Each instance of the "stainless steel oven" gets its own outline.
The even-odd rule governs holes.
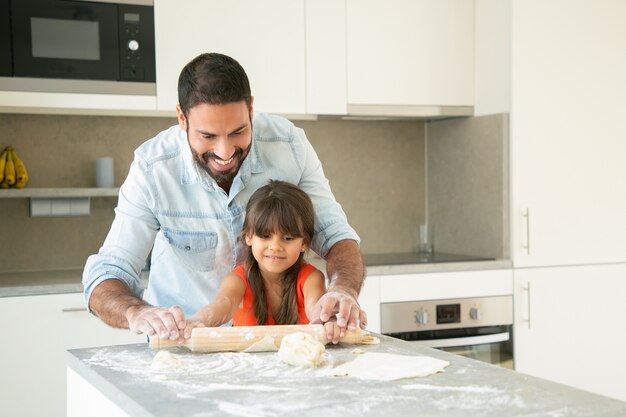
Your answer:
[[[381,333],[386,335],[440,349],[507,368],[513,369],[513,338],[512,334],[513,314],[513,305],[512,296],[494,296],[490,297],[450,299],[386,303],[381,303]]]

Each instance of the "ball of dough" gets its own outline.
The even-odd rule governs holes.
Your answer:
[[[283,337],[278,352],[278,356],[282,361],[295,366],[311,367],[315,367],[321,364],[325,348],[323,344],[316,340],[309,334],[300,332],[296,332]]]
[[[163,370],[174,369],[178,368],[182,366],[182,362],[177,355],[175,355],[166,350],[162,350],[157,353],[153,359],[151,364],[151,368],[155,370]]]

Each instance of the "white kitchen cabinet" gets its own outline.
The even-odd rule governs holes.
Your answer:
[[[617,1],[599,3],[588,0],[570,2],[563,0],[508,0],[506,6],[497,0],[476,0],[481,14],[490,25],[477,28],[479,57],[494,58],[486,52],[501,55],[494,62],[511,64],[496,66],[510,72],[499,78],[498,84],[510,77],[510,101],[476,98],[494,112],[510,112],[511,168],[511,250],[514,267],[515,295],[515,360],[516,370],[626,400],[625,362],[619,358],[626,346],[622,330],[625,314],[623,299],[626,282],[626,198],[621,190],[626,174],[622,155],[626,154],[626,127],[623,123],[626,113],[623,98],[626,94],[626,61],[624,55],[626,3]],[[484,83],[492,67],[479,61],[477,79]],[[493,39],[510,39],[508,48],[487,48]],[[494,23],[499,21],[492,12],[510,21],[510,29]],[[477,89],[477,95],[486,94],[485,89]]]
[[[400,302],[481,297],[508,295],[513,294],[512,281],[512,271],[508,269],[495,269],[493,270],[459,271],[449,272],[436,272],[412,274],[386,275],[381,277],[380,290],[380,302]]]
[[[3,341],[0,350],[0,369],[2,373],[0,380],[0,400],[2,415],[13,416],[65,416],[66,405],[65,360],[65,353],[67,349],[119,344],[146,342],[145,335],[135,335],[127,330],[110,328],[85,310],[82,293],[0,298],[0,319],[3,335]]]
[[[7,113],[52,114],[99,115],[154,115],[156,111],[156,95],[150,95],[92,94],[32,92],[12,91],[0,91],[0,112]]]
[[[306,110],[308,114],[345,115],[347,111],[346,74],[346,0],[305,0],[306,28]]]
[[[92,384],[80,375],[69,366],[67,368],[67,413],[66,417],[129,417],[129,414],[122,409]]]
[[[591,0],[577,1],[575,5],[566,0],[512,1],[511,61],[512,65],[510,126],[512,174],[512,253],[515,267],[611,263],[626,261],[626,194],[623,190],[626,179],[626,140],[626,106],[623,101],[626,96],[626,62],[624,51],[626,40],[626,2],[617,1],[598,3]]]
[[[609,265],[521,269],[514,271],[515,293],[515,314],[514,335],[515,367],[518,371],[626,401],[626,362],[623,357],[626,350],[626,336],[624,332],[626,281],[626,264]]]
[[[474,0],[392,0],[383,2],[375,0],[347,0],[347,89],[348,110],[359,105],[448,106],[472,106],[474,95]]]
[[[304,0],[266,0],[261,2],[253,0],[188,0],[182,8],[180,2],[173,0],[155,0],[156,73],[157,77],[157,109],[164,111],[173,111],[178,102],[177,91],[178,77],[183,67],[197,55],[207,52],[220,52],[235,58],[245,69],[250,81],[256,111],[290,114],[304,114],[306,110],[305,89],[306,85],[305,70],[305,23]]]
[[[365,311],[367,315],[367,325],[366,329],[373,332],[380,333],[380,284],[381,276],[367,276],[359,295],[358,301],[361,309]]]

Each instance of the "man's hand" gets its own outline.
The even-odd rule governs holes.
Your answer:
[[[315,305],[311,319],[312,324],[327,323],[331,318],[336,317],[337,325],[340,329],[340,338],[345,335],[346,330],[355,330],[360,326],[363,330],[367,324],[367,316],[364,310],[360,310],[358,303],[354,297],[346,292],[339,290],[334,290],[328,292],[321,297]],[[328,338],[334,341],[337,336]]]
[[[334,344],[339,343],[341,331],[341,328],[337,324],[336,319],[332,319],[325,323],[324,324],[325,331],[328,340]]]
[[[367,324],[367,317],[364,311],[360,310],[357,300],[365,275],[365,268],[359,248],[356,242],[352,240],[342,240],[333,245],[326,257],[327,274],[330,279],[328,292],[321,297],[314,308],[310,323],[325,323],[334,315],[337,319],[337,324],[341,330],[341,336],[345,335],[346,328],[350,330],[356,330],[359,326],[364,329]]]
[[[145,305],[130,306],[126,312],[126,316],[130,330],[137,334],[145,333],[149,336],[157,336],[161,339],[179,340],[180,342],[184,341],[183,333],[187,325],[184,314],[178,306],[168,308]]]

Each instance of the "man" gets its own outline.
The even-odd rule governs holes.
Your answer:
[[[331,280],[328,293],[317,303],[311,322],[326,322],[335,314],[343,336],[346,330],[366,326],[366,316],[359,308],[356,300],[364,277],[364,268],[358,245],[359,239],[333,195],[316,154],[302,130],[283,118],[261,114],[253,117],[253,100],[246,72],[233,58],[216,53],[199,55],[184,67],[179,78],[178,124],[160,133],[137,149],[127,178],[121,188],[115,218],[105,241],[98,254],[89,257],[83,275],[85,299],[89,309],[109,325],[180,341],[191,336],[191,328],[186,319],[213,299],[223,278],[241,259],[243,252],[237,239],[242,225],[245,206],[251,194],[272,179],[288,181],[298,185],[308,193],[314,204],[316,215],[316,229],[311,248],[326,259],[328,276]],[[140,273],[151,250],[151,268],[147,292],[144,302]]]

